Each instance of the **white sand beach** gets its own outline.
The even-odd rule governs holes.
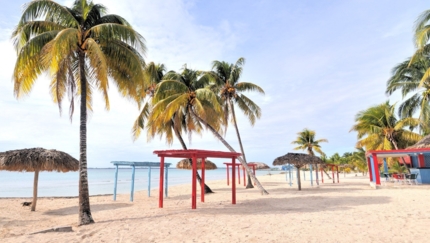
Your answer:
[[[216,193],[205,196],[206,203],[197,202],[197,210],[192,210],[190,197],[191,185],[169,187],[169,196],[164,202],[164,208],[158,209],[158,194],[155,189],[149,199],[145,191],[137,192],[134,202],[129,202],[129,194],[119,195],[114,202],[111,196],[97,196],[91,197],[92,214],[96,224],[77,227],[78,198],[39,198],[36,212],[30,212],[29,207],[21,207],[21,202],[30,200],[26,199],[0,199],[0,242],[7,242],[415,242],[428,242],[427,234],[430,224],[430,209],[428,205],[430,198],[430,186],[426,185],[411,186],[407,185],[396,186],[392,185],[375,190],[370,188],[368,178],[349,174],[346,179],[341,175],[339,184],[325,183],[317,187],[311,187],[309,181],[302,181],[302,191],[298,191],[296,185],[290,187],[285,180],[285,175],[259,176],[260,180],[270,194],[262,196],[257,189],[244,189],[242,185],[238,186],[236,206],[231,204],[231,188],[226,185],[226,181],[212,181],[207,183]],[[53,232],[34,234],[30,233],[58,226],[72,226],[73,232]]]

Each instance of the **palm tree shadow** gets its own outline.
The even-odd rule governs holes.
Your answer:
[[[112,210],[120,208],[128,207],[132,206],[132,204],[126,203],[111,203],[107,204],[91,204],[91,211],[94,212],[102,211],[107,210]],[[72,207],[67,207],[55,209],[53,210],[49,210],[43,213],[43,214],[48,215],[69,215],[76,214],[78,211],[78,206],[70,206]]]

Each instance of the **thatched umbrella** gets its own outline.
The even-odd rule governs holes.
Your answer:
[[[300,168],[304,166],[304,165],[313,164],[324,164],[324,161],[323,161],[318,157],[306,154],[300,153],[289,153],[287,154],[279,157],[274,160],[273,165],[281,165],[290,164],[294,165],[297,169],[298,186],[298,190],[301,190],[300,172]]]
[[[247,164],[256,164],[255,169],[256,167],[256,170],[266,169],[270,169],[270,168],[267,164],[260,162],[250,162]]]
[[[426,136],[415,144],[411,146],[407,147],[407,149],[412,149],[429,148],[430,146],[430,135],[428,135]]]
[[[191,164],[190,164],[188,159],[183,159],[177,163],[176,168],[181,169],[186,169],[191,170],[192,168]],[[217,169],[217,165],[212,162],[208,160],[205,160],[205,169],[208,170],[212,170]],[[201,158],[197,159],[197,169],[201,169]]]
[[[77,171],[79,168],[79,161],[74,158],[67,153],[55,150],[49,150],[41,148],[32,148],[30,149],[12,150],[4,152],[0,152],[0,170],[35,172],[34,176],[33,195],[33,200],[31,206],[31,211],[35,211],[37,199],[38,176],[40,171],[55,171],[60,172]]]

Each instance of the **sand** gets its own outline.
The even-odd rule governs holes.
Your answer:
[[[298,191],[296,185],[290,187],[285,180],[285,175],[268,175],[258,177],[270,194],[262,196],[257,189],[244,189],[243,185],[238,186],[236,206],[231,204],[231,188],[226,185],[226,181],[212,181],[207,184],[217,193],[205,195],[206,203],[201,203],[198,197],[197,210],[192,210],[190,197],[191,185],[169,187],[169,197],[164,202],[164,208],[158,209],[157,190],[153,191],[149,199],[146,191],[136,192],[134,202],[130,202],[127,194],[117,196],[117,201],[113,201],[111,196],[91,196],[91,208],[95,224],[77,227],[78,198],[39,198],[36,212],[31,212],[28,207],[22,207],[21,202],[31,200],[22,198],[12,199],[0,199],[0,242],[184,242],[415,242],[429,242],[427,234],[430,228],[430,185],[388,185],[376,190],[370,188],[368,178],[351,174],[344,178],[340,175],[340,184],[326,183],[311,188],[309,181],[302,181],[302,191]],[[54,232],[35,234],[30,233],[48,229],[57,226],[72,226],[73,232]]]

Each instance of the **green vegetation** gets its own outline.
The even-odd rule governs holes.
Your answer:
[[[106,8],[102,5],[83,0],[76,0],[70,8],[60,5],[54,1],[41,0],[28,2],[25,6],[21,18],[12,35],[12,39],[18,56],[15,66],[13,77],[15,97],[19,98],[30,93],[37,78],[44,73],[49,73],[51,80],[50,88],[53,101],[58,104],[61,112],[61,104],[66,94],[70,94],[70,118],[73,114],[75,97],[80,99],[80,150],[79,191],[79,225],[94,223],[91,213],[89,200],[87,170],[87,122],[88,110],[92,112],[92,94],[97,90],[103,94],[106,109],[109,109],[108,86],[108,77],[115,83],[122,95],[137,101],[138,93],[146,86],[143,76],[145,46],[143,37],[133,29],[127,21],[120,16],[106,13]]]

